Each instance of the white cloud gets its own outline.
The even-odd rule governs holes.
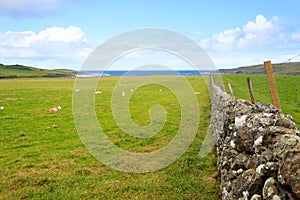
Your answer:
[[[241,32],[240,28],[236,28],[234,29],[229,29],[217,34],[213,35],[213,37],[212,38],[208,38],[201,41],[201,46],[205,48],[213,49],[217,49],[223,51],[230,49],[233,44],[239,36],[240,32]]]
[[[4,33],[0,33],[0,42],[1,46],[5,46],[22,47],[28,47],[31,39],[34,34],[34,32],[30,31],[14,32],[8,31]]]
[[[296,55],[300,54],[300,32],[290,32],[291,28],[284,24],[282,22],[280,18],[275,16],[269,19],[262,15],[257,15],[255,20],[246,22],[246,23],[235,28],[226,30],[204,39],[200,42],[200,46],[206,51],[218,68],[223,68],[243,66],[258,64],[262,64],[265,60],[270,60],[274,63],[278,63],[285,62],[292,55]]]
[[[241,27],[237,27],[233,29],[229,29],[214,35],[210,38],[203,39],[201,42],[201,45],[204,49],[218,51],[226,51],[234,49],[242,49],[254,46],[259,46],[271,44],[277,41],[282,40],[283,36],[281,32],[281,28],[278,22],[279,18],[275,16],[269,20],[262,15],[257,15],[255,21],[250,21]]]
[[[41,31],[37,34],[31,31],[14,32],[8,31],[5,33],[0,33],[0,44],[2,45],[18,47],[28,47],[36,43],[41,42],[45,42],[49,41],[56,42],[78,42],[83,41],[85,40],[84,35],[80,28],[72,26],[68,27],[69,28],[55,27],[48,28],[45,30]]]
[[[75,42],[82,41],[84,38],[84,34],[81,30],[80,28],[72,26],[71,26],[67,28],[56,27],[48,28],[47,29],[40,32],[39,33],[36,37],[39,40],[58,41],[67,42]]]
[[[275,24],[278,19],[278,17],[274,17],[269,21],[262,15],[258,15],[257,14],[256,19],[254,23],[253,21],[247,22],[247,24],[243,26],[243,32],[247,34],[250,33],[256,34],[263,33],[269,30],[273,31],[276,27],[276,25]]]
[[[35,62],[40,60],[40,65],[51,68],[53,66],[44,66],[48,64],[43,61],[51,60],[51,65],[55,60],[57,63],[57,65],[62,65],[66,63],[78,67],[92,50],[92,48],[88,45],[84,36],[84,33],[79,27],[71,26],[66,28],[58,27],[51,27],[36,33],[32,31],[13,32],[9,31],[8,32],[0,33],[0,50],[1,58],[5,64],[9,61],[16,63],[22,60],[21,65],[24,60],[30,60]]]
[[[221,43],[226,44],[232,44],[236,38],[238,34],[240,31],[240,29],[238,28],[233,29],[225,30],[224,32],[217,34],[213,36],[213,39]]]

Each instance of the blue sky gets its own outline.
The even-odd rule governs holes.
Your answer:
[[[225,68],[256,64],[260,64],[269,59],[274,63],[283,62],[300,54],[300,1],[290,0],[212,0],[208,1],[192,0],[112,0],[108,1],[84,0],[0,0],[0,63],[7,64],[22,64],[44,68],[64,68],[79,69],[93,49],[108,39],[123,32],[141,28],[153,27],[173,30],[183,34],[197,42],[207,53],[218,68]],[[136,59],[145,60],[145,64],[165,59],[164,64],[172,63],[173,56],[155,57],[152,52],[139,52],[131,55],[130,59]],[[119,66],[131,65],[127,58],[120,61]],[[177,62],[178,67],[184,68],[181,62]],[[296,57],[291,61],[300,61],[300,57]]]

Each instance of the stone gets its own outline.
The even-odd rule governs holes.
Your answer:
[[[235,170],[242,169],[246,169],[246,165],[249,158],[247,155],[241,153],[239,154],[235,157],[231,166],[231,169]]]
[[[262,200],[262,199],[261,195],[255,194],[251,197],[251,199],[249,200]]]
[[[289,149],[291,149],[295,147],[300,141],[300,137],[296,136],[297,135],[283,134],[278,141],[277,140],[273,146],[273,152],[274,157],[278,160],[281,160],[285,151]]]
[[[242,197],[241,191],[248,191],[250,196],[254,195],[255,194],[259,194],[261,193],[261,189],[263,186],[263,182],[262,177],[255,172],[256,171],[251,169],[244,172],[242,175],[238,176],[237,177],[236,179],[232,181],[232,195],[233,199],[237,199]]]
[[[247,169],[256,169],[256,167],[263,163],[261,159],[256,154],[252,155],[247,161],[246,166]]]
[[[238,128],[242,126],[243,126],[246,121],[247,115],[243,115],[240,117],[235,117],[235,126]]]
[[[291,129],[295,129],[296,128],[296,124],[295,123],[292,119],[290,115],[283,115],[283,113],[280,117],[280,118],[277,119],[275,126],[279,126]]]
[[[247,191],[243,191],[242,195],[243,193],[243,199],[248,200],[249,194],[249,192]]]
[[[259,136],[254,142],[254,147],[256,147],[262,144],[263,140],[263,136]]]
[[[247,127],[242,127],[238,129],[236,143],[235,141],[236,146],[236,150],[240,152],[253,153],[254,151],[253,145],[254,141],[254,137],[252,133],[251,133]]]
[[[273,198],[276,194],[278,197],[279,193],[279,192],[276,185],[277,183],[277,181],[272,177],[270,178],[268,178],[265,182],[263,189],[263,199],[273,199]]]
[[[274,195],[272,199],[273,200],[281,200],[281,197],[277,195]]]
[[[263,175],[263,169],[265,169],[265,164],[263,164],[259,165],[256,169],[256,173],[260,174],[258,175]]]
[[[283,185],[287,185],[291,188],[293,193],[299,198],[300,198],[300,141],[298,145],[298,146],[292,150],[288,150],[284,155],[284,156],[283,160],[279,169],[279,172],[280,180]]]
[[[268,177],[276,177],[278,173],[279,165],[277,162],[267,162],[265,167],[264,170],[264,175]]]

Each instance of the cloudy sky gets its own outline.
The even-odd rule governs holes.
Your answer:
[[[79,69],[92,51],[103,42],[121,33],[135,29],[153,27],[172,30],[183,34],[197,42],[207,53],[218,68],[225,68],[256,64],[260,64],[267,60],[277,63],[284,62],[293,57],[292,61],[300,61],[300,36],[300,1],[292,0],[205,0],[150,0],[114,0],[106,1],[98,0],[0,0],[0,63],[7,64],[21,64],[44,68],[62,68]],[[179,66],[184,66],[180,61],[176,62],[174,56],[149,51],[147,52],[137,52],[119,62],[119,66],[125,66],[129,59],[134,60],[143,60],[147,64],[166,59],[162,64],[175,63]]]

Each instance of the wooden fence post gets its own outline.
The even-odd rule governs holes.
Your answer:
[[[253,92],[252,83],[250,77],[247,77],[248,88],[250,93],[251,101],[253,103],[255,103],[254,93]]]
[[[274,75],[271,63],[271,61],[265,61],[264,64],[265,69],[267,76],[269,86],[271,95],[272,97],[272,102],[274,106],[275,106],[279,109],[280,109],[280,105],[277,91],[276,86]]]
[[[232,88],[230,83],[228,83],[228,86],[233,103],[235,101],[234,92]]]

